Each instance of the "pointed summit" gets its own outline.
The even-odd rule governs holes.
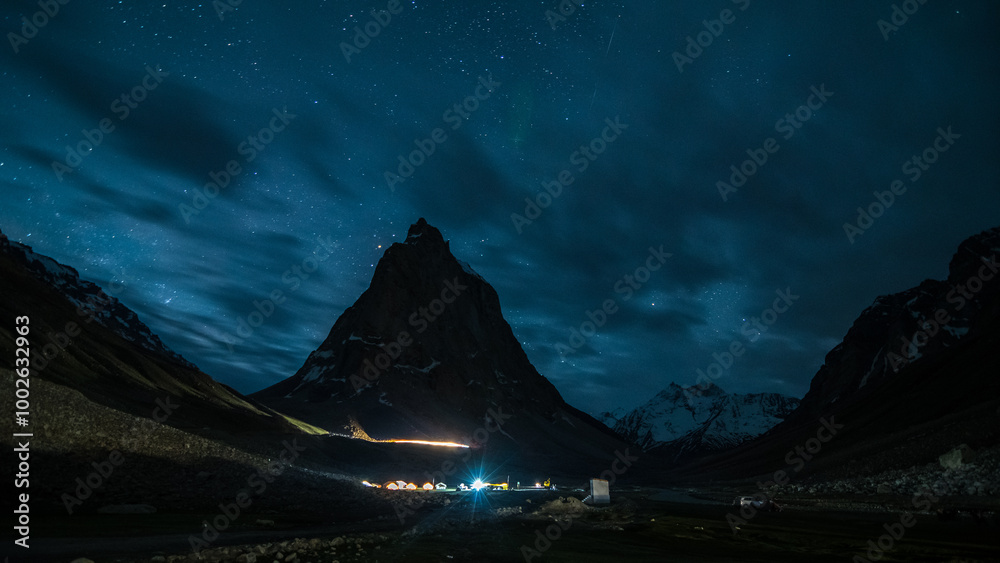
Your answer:
[[[417,239],[423,239],[418,242],[424,243],[428,242],[435,243],[439,243],[443,245],[447,245],[438,229],[428,224],[425,219],[421,217],[418,221],[410,226],[407,234],[406,241],[408,243],[417,241]]]
[[[417,439],[460,442],[483,441],[483,428],[490,429],[490,445],[544,453],[559,451],[566,455],[607,456],[623,445],[597,421],[566,404],[554,386],[534,369],[502,314],[498,294],[482,277],[452,254],[440,232],[422,218],[410,226],[405,242],[390,245],[377,265],[369,288],[338,318],[326,340],[308,358],[295,375],[253,396],[308,421],[323,421],[324,428],[361,435],[361,431],[378,440]]]

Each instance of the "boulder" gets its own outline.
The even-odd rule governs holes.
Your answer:
[[[560,497],[557,499],[544,504],[540,507],[539,511],[548,514],[572,514],[585,512],[591,509],[578,499],[574,497]]]
[[[975,452],[966,444],[962,444],[939,457],[939,462],[942,467],[946,469],[957,469],[974,461],[975,457]]]

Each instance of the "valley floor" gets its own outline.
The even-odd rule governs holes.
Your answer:
[[[212,518],[213,514],[95,515],[84,522],[75,520],[71,529],[39,516],[39,534],[49,539],[34,536],[31,554],[39,560],[70,560],[83,556],[98,562],[168,561],[317,562],[379,561],[428,562],[735,561],[771,562],[838,561],[1000,562],[1000,546],[996,539],[1000,531],[994,507],[914,514],[914,520],[900,520],[902,511],[883,509],[892,499],[871,506],[839,499],[785,499],[782,513],[758,513],[748,518],[725,501],[730,492],[639,490],[613,493],[613,504],[591,508],[576,501],[585,495],[578,491],[516,491],[481,493],[379,491],[391,501],[396,512],[354,524],[326,524],[323,517],[292,512],[249,515],[235,523],[197,556],[190,550],[190,523]],[[344,518],[331,506],[331,519]]]

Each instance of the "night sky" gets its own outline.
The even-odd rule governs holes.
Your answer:
[[[456,257],[469,263],[497,290],[507,319],[533,364],[576,406],[590,412],[640,404],[672,381],[687,386],[736,340],[746,349],[716,381],[732,392],[775,391],[801,397],[828,352],[875,297],[946,276],[948,262],[961,240],[1000,223],[997,102],[1000,5],[987,0],[908,0],[894,16],[891,1],[769,2],[748,0],[562,3],[562,18],[559,1],[385,2],[270,1],[146,3],[70,0],[50,18],[35,1],[7,1],[2,6],[0,169],[0,228],[9,236],[78,269],[84,278],[125,289],[116,295],[173,348],[218,380],[250,393],[291,375],[368,285],[380,255],[421,216],[442,231]],[[241,322],[276,289],[286,297],[263,324],[236,342]],[[609,299],[614,311],[590,338],[571,340],[571,334]],[[859,205],[879,216],[848,237],[843,224],[858,225]],[[883,211],[874,193],[900,191]],[[730,166],[752,171],[743,184]],[[22,29],[25,16],[45,25]],[[754,316],[773,321],[753,330]],[[527,210],[526,197],[547,207]]]

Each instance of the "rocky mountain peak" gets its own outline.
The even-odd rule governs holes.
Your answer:
[[[682,386],[672,381],[667,387],[658,393],[654,400],[664,401],[691,400],[695,398],[713,398],[727,395],[728,393],[714,383],[708,382],[687,387]]]
[[[384,439],[411,437],[456,439],[508,413],[517,413],[516,419],[503,428],[503,438],[523,446],[555,431],[576,434],[597,442],[612,443],[614,436],[588,416],[567,405],[553,385],[534,369],[503,316],[497,293],[479,274],[452,254],[440,231],[421,218],[409,228],[406,241],[390,245],[377,265],[369,288],[337,320],[327,338],[307,359],[295,375],[253,395],[265,403],[328,429],[363,429],[371,438]]]
[[[968,238],[961,243],[949,264],[949,279],[967,277],[975,274],[985,261],[989,262],[990,258],[996,258],[1000,253],[1000,227],[995,227]]]
[[[949,265],[947,280],[925,280],[917,286],[899,293],[877,297],[872,304],[860,314],[841,342],[827,354],[824,364],[813,379],[809,392],[803,399],[803,412],[811,416],[830,409],[838,401],[848,401],[898,377],[904,377],[910,367],[925,364],[966,342],[977,339],[1000,312],[1000,268],[997,263],[1000,252],[1000,226],[970,237],[960,244]]]
[[[432,226],[422,217],[409,227],[405,242],[413,244],[415,243],[426,244],[435,244],[447,246],[447,243],[438,229]]]

